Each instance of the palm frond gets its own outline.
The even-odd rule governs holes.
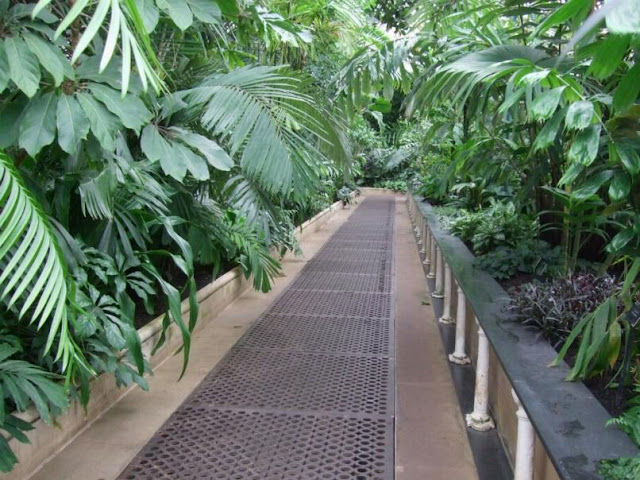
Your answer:
[[[0,151],[0,264],[2,271],[0,278],[0,299],[8,308],[16,311],[19,318],[28,318],[30,323],[36,323],[38,329],[45,327],[49,330],[45,351],[49,351],[54,343],[58,343],[56,357],[63,360],[63,370],[67,367],[74,351],[73,341],[69,329],[67,317],[67,283],[69,278],[61,251],[58,247],[56,237],[46,216],[23,182],[19,173],[8,156]]]
[[[209,77],[198,86],[188,91],[185,98],[202,113],[201,122],[204,127],[228,145],[231,155],[240,155],[240,165],[246,176],[259,183],[271,193],[289,194],[294,178],[303,166],[294,151],[303,145],[312,152],[317,160],[324,158],[323,151],[333,150],[339,152],[337,160],[347,161],[348,153],[344,150],[339,134],[312,97],[305,93],[306,80],[287,72],[281,67],[244,67],[223,75]],[[314,185],[308,183],[307,190]]]

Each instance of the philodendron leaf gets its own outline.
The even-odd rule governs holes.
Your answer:
[[[568,129],[572,129],[583,130],[590,125],[594,114],[594,107],[592,102],[588,101],[579,101],[571,104],[568,109],[565,119],[565,124]]]
[[[571,163],[576,162],[586,166],[590,165],[596,158],[598,151],[601,127],[601,124],[594,124],[579,132],[574,139],[568,154],[568,159]]]
[[[69,95],[61,94],[58,100],[57,109],[56,122],[58,134],[58,142],[61,148],[66,152],[70,154],[74,153],[79,142],[87,137],[90,127],[88,119],[84,111],[75,97]]]
[[[25,112],[20,125],[19,142],[20,147],[26,150],[34,158],[43,147],[52,143],[55,137],[57,97],[52,93],[47,93],[43,95],[35,97],[31,100]]]
[[[8,37],[4,39],[4,46],[8,61],[10,74],[13,81],[23,93],[29,97],[33,97],[36,93],[38,89],[40,81],[40,66],[37,58],[31,51],[22,38],[16,37]]]
[[[632,182],[629,174],[623,171],[618,171],[614,176],[610,184],[608,193],[610,198],[614,202],[621,201],[629,196]]]
[[[571,193],[571,197],[576,200],[581,201],[585,200],[595,195],[598,191],[607,181],[613,177],[613,171],[607,170],[591,176],[581,185]]]
[[[552,116],[559,104],[563,92],[566,87],[563,86],[546,91],[536,97],[532,102],[530,111],[531,117],[535,120],[545,120]]]

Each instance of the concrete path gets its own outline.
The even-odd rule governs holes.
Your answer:
[[[432,311],[420,303],[426,296],[426,286],[402,198],[389,196],[372,196],[356,209],[340,211],[323,229],[302,243],[307,258],[284,261],[285,276],[268,296],[252,292],[244,295],[207,325],[194,337],[190,369],[181,382],[175,383],[182,361],[174,356],[161,365],[150,380],[150,393],[134,389],[31,477],[38,480],[79,480],[216,478],[379,479],[397,479],[473,479],[477,477]],[[392,292],[397,294],[395,306],[397,405],[394,410],[394,361]],[[229,352],[229,350],[258,318],[250,332]],[[330,235],[341,229],[322,250]],[[395,275],[398,289],[391,289]]]

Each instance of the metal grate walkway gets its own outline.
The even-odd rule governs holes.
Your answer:
[[[392,480],[394,475],[394,424],[393,251],[395,198],[367,198],[266,312],[168,420],[121,474],[119,480],[200,479],[319,479]]]

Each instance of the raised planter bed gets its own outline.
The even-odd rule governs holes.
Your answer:
[[[638,455],[638,450],[624,433],[613,428],[605,428],[605,423],[611,416],[583,384],[563,381],[570,369],[565,363],[553,368],[547,367],[556,355],[555,350],[540,336],[513,320],[505,309],[509,302],[509,295],[490,275],[473,267],[474,257],[461,240],[443,229],[431,206],[419,197],[408,194],[409,210],[422,238],[428,236],[440,250],[443,261],[450,269],[452,278],[466,298],[466,327],[464,333],[468,354],[477,367],[480,328],[485,333],[490,346],[487,381],[489,406],[507,453],[517,473],[518,435],[517,405],[511,395],[513,389],[536,433],[529,460],[532,476],[522,478],[577,480],[600,478],[598,474],[598,463],[601,459]],[[449,301],[453,319],[456,315],[457,296],[455,287],[450,289]]]
[[[10,444],[19,461],[13,471],[1,477],[8,480],[23,480],[31,475],[42,463],[55,454],[135,386],[127,388],[118,388],[112,376],[103,374],[92,381],[90,401],[85,411],[76,401],[65,414],[57,417],[55,426],[49,426],[40,419],[36,410],[32,408],[19,416],[33,425],[34,429],[28,435],[31,443],[26,445],[10,439]],[[197,294],[199,306],[199,321],[194,332],[195,336],[200,328],[251,288],[252,279],[245,279],[240,268],[236,267],[209,284],[200,289]],[[163,315],[137,330],[141,339],[143,351],[152,368],[156,367],[175,352],[182,345],[182,338],[177,328],[173,324],[166,333],[165,344],[152,356],[150,355],[160,336]],[[341,202],[337,202],[296,228],[296,236],[300,240],[317,230],[328,221],[341,206]],[[187,321],[189,313],[189,304],[187,299],[182,302],[182,315]]]

